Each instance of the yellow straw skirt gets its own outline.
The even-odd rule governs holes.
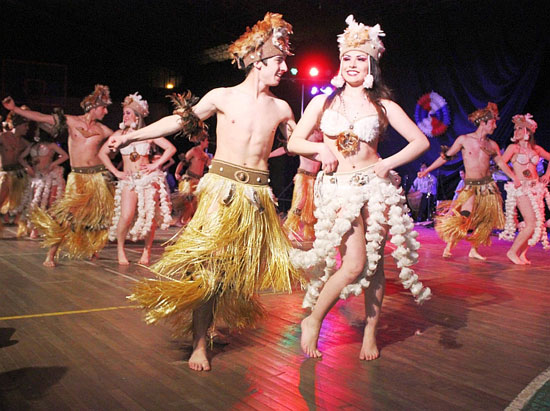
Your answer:
[[[8,194],[0,206],[0,214],[15,213],[21,211],[22,201],[29,182],[27,174],[22,171],[24,170],[19,170],[15,171],[0,171],[0,187],[6,185],[8,188]]]
[[[491,240],[490,235],[494,229],[504,229],[505,219],[502,208],[502,198],[498,187],[494,181],[487,182],[489,183],[478,185],[466,185],[454,202],[448,201],[442,203],[438,208],[438,215],[436,218],[435,229],[442,240],[454,246],[461,240],[464,239],[470,242],[476,247],[482,245],[491,245]],[[474,195],[474,204],[469,218],[460,214],[461,207]]]
[[[314,215],[315,206],[314,203],[314,188],[316,177],[301,173],[299,169],[295,178],[292,205],[284,224],[284,228],[291,232],[302,236],[303,240],[312,242],[315,238],[314,226],[317,221]]]
[[[108,240],[108,231],[113,217],[114,205],[114,186],[110,180],[110,174],[105,171],[88,174],[71,172],[68,176],[66,188],[64,196],[46,211],[38,207],[33,208],[30,218],[32,223],[44,237],[42,247],[59,246],[58,252],[63,251],[69,258],[74,259],[90,258],[104,247]]]
[[[157,274],[158,279],[145,279],[138,284],[129,298],[139,303],[146,311],[146,321],[151,324],[165,318],[173,327],[176,335],[190,332],[192,328],[192,311],[213,299],[214,305],[214,325],[219,318],[230,328],[242,328],[252,326],[262,317],[264,311],[257,297],[257,291],[291,292],[293,285],[302,280],[299,272],[291,265],[289,257],[290,244],[280,224],[269,187],[241,183],[209,172],[202,178],[198,188],[198,208],[192,219],[175,242],[167,247],[161,259],[150,269]]]

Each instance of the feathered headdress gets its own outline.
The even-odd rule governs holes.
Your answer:
[[[87,96],[81,101],[80,105],[86,113],[92,109],[101,106],[107,106],[113,103],[110,98],[110,91],[108,86],[97,84],[95,87],[94,92]]]
[[[149,114],[149,109],[148,102],[142,98],[143,97],[136,92],[127,96],[126,96],[122,104],[123,108],[127,107],[131,109],[143,118],[147,117]]]
[[[513,115],[512,122],[514,123],[514,127],[515,129],[519,128],[524,127],[533,133],[536,131],[538,124],[533,120],[533,116],[529,113],[528,113],[524,115],[518,114],[514,116]]]
[[[353,15],[349,15],[345,21],[348,25],[348,26],[342,34],[338,35],[338,40],[340,55],[340,59],[347,51],[356,50],[362,51],[368,54],[378,61],[385,49],[380,37],[386,36],[378,23],[372,27],[367,26],[362,23],[356,22]]]
[[[243,69],[249,66],[253,62],[279,55],[291,55],[289,37],[292,32],[292,26],[283,19],[281,14],[267,12],[262,21],[258,21],[252,28],[247,27],[246,32],[237,39],[227,50],[233,58],[233,63],[237,64],[238,68]]]
[[[380,37],[386,36],[381,29],[379,23],[372,27],[367,26],[362,23],[356,22],[353,15],[349,15],[345,21],[348,25],[342,34],[338,35],[338,42],[341,60],[346,52],[354,50],[360,51],[369,55],[377,61],[382,55],[385,49]],[[365,88],[369,89],[373,87],[374,82],[374,78],[371,72],[371,62],[368,58],[368,72],[363,84]],[[340,71],[331,81],[331,84],[338,88],[343,87],[345,83]]]
[[[499,113],[498,106],[492,102],[488,102],[487,107],[479,109],[475,111],[468,116],[468,120],[473,123],[477,126],[479,126],[480,122],[485,121],[485,122],[492,119],[499,120]]]

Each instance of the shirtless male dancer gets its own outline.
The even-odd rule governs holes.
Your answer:
[[[64,197],[47,211],[35,207],[30,219],[32,223],[44,236],[43,246],[50,247],[43,265],[50,267],[56,266],[55,258],[62,249],[71,258],[88,258],[97,254],[106,244],[114,206],[113,193],[114,189],[107,171],[98,156],[98,152],[106,138],[113,134],[112,130],[100,122],[108,112],[107,107],[111,102],[108,86],[96,85],[94,92],[86,97],[80,104],[84,111],[81,116],[65,115],[60,111],[50,115],[17,107],[10,96],[1,101],[5,108],[31,120],[49,125],[56,129],[66,127],[68,131],[68,148],[71,170],[68,178]]]
[[[176,242],[167,248],[161,259],[150,269],[160,275],[158,279],[145,280],[138,284],[130,298],[147,310],[146,322],[153,323],[161,319],[168,319],[177,332],[193,332],[193,352],[189,360],[189,368],[198,371],[208,371],[211,367],[207,352],[207,330],[221,317],[229,328],[243,328],[253,325],[261,318],[263,311],[256,292],[267,289],[290,292],[293,282],[300,279],[300,273],[291,266],[289,255],[291,246],[280,225],[269,185],[268,158],[278,126],[286,136],[286,127],[295,125],[293,114],[288,104],[271,93],[270,87],[278,85],[287,69],[286,56],[290,54],[289,42],[292,26],[282,19],[281,14],[267,13],[262,21],[246,31],[228,50],[239,67],[246,71],[246,79],[236,86],[211,90],[195,105],[179,111],[181,115],[168,116],[142,129],[124,136],[110,139],[113,147],[130,140],[147,139],[173,134],[188,127],[194,115],[202,120],[217,115],[216,150],[209,172],[202,178],[198,188],[198,207],[193,217]]]
[[[505,219],[502,208],[502,199],[497,185],[493,180],[490,170],[490,162],[491,158],[518,187],[520,182],[507,164],[501,159],[499,147],[496,142],[488,138],[496,128],[496,122],[499,118],[496,104],[489,102],[487,106],[470,114],[467,118],[478,127],[474,132],[459,136],[450,148],[442,146],[441,156],[423,171],[417,173],[420,178],[424,177],[429,173],[444,164],[461,151],[465,170],[465,186],[458,197],[454,202],[447,202],[439,208],[440,214],[436,219],[435,228],[439,235],[447,244],[443,253],[444,258],[452,257],[451,250],[461,239],[465,239],[471,243],[471,247],[468,257],[482,260],[487,260],[478,251],[479,245],[491,245],[490,236],[493,230],[504,228]]]

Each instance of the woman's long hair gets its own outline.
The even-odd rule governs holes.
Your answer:
[[[364,90],[368,99],[375,107],[378,114],[379,126],[379,135],[382,136],[387,128],[389,122],[386,113],[386,111],[381,102],[382,99],[392,99],[392,95],[391,90],[387,87],[382,78],[381,71],[377,61],[373,57],[369,55],[371,69],[371,73],[374,78],[373,88],[369,89],[365,88]],[[345,83],[344,86],[338,89],[326,99],[323,107],[323,111],[330,107],[335,98],[341,94],[345,87]]]

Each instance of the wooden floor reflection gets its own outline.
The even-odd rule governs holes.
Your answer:
[[[15,240],[13,227],[8,227],[0,244],[0,409],[167,409],[190,410],[248,409],[305,410],[343,409],[372,410],[503,410],[529,382],[550,366],[550,259],[539,245],[530,251],[532,266],[514,266],[504,256],[510,244],[495,239],[493,247],[480,250],[489,258],[485,263],[467,258],[468,245],[460,244],[451,259],[442,259],[443,246],[432,229],[419,227],[421,247],[417,271],[435,297],[419,308],[396,280],[397,270],[389,258],[387,265],[387,290],[378,336],[381,358],[372,362],[358,361],[364,317],[361,297],[338,303],[328,316],[321,333],[320,346],[325,355],[320,360],[306,359],[299,349],[302,290],[291,295],[263,294],[262,299],[270,316],[255,329],[229,335],[222,327],[212,349],[212,372],[199,374],[188,369],[186,361],[190,353],[189,341],[171,338],[169,328],[146,326],[141,315],[125,298],[137,280],[151,274],[135,264],[125,268],[117,265],[115,245],[108,245],[97,261],[77,262],[64,260],[53,270],[41,266],[45,253],[34,240]],[[169,238],[175,230],[168,230],[155,242],[155,257],[160,256],[162,238]],[[140,244],[129,245],[129,258],[139,260]]]

